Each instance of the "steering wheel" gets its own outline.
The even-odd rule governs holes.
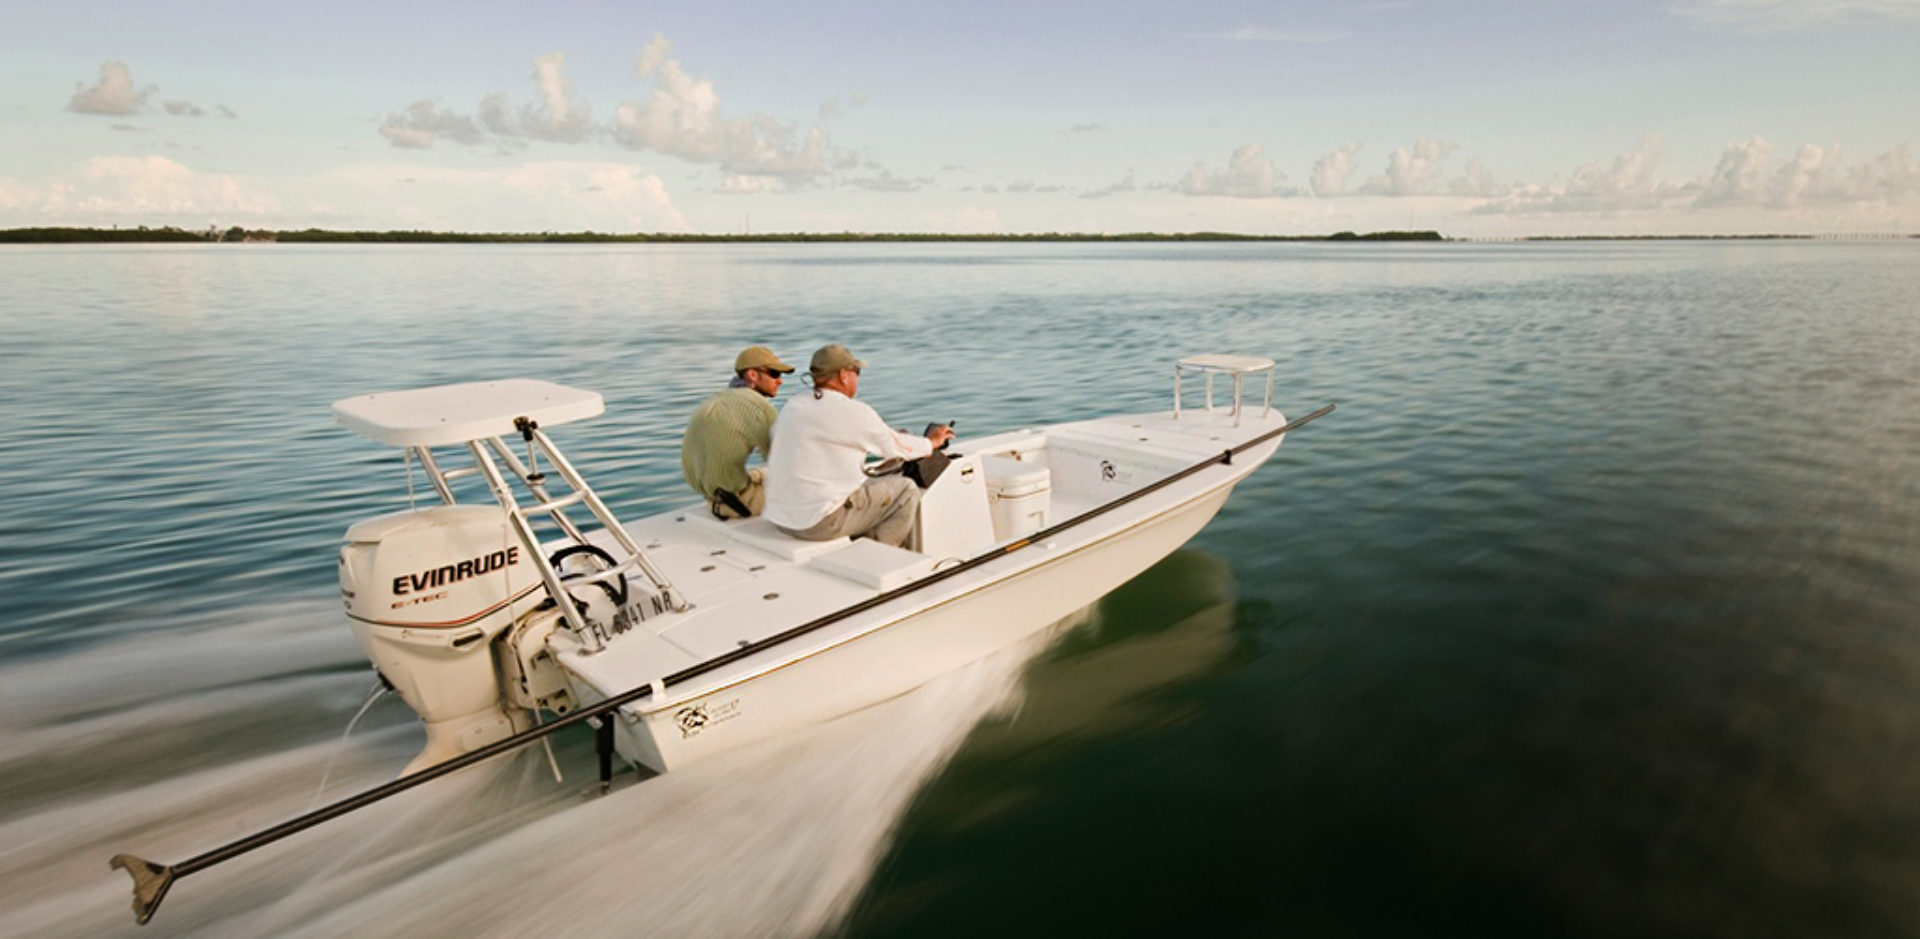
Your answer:
[[[610,553],[596,546],[584,544],[576,544],[562,548],[551,555],[548,560],[556,572],[560,573],[562,582],[587,576],[596,572],[592,570],[566,571],[564,563],[569,557],[584,556],[603,562],[596,570],[605,570],[616,566],[616,562]],[[599,581],[594,584],[607,592],[617,608],[624,607],[628,597],[628,583],[625,573],[617,575],[617,585],[607,581]]]

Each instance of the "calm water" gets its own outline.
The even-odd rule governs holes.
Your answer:
[[[1422,934],[1916,935],[1920,924],[1920,243],[1632,243],[1535,245],[404,247],[0,248],[0,587],[11,600],[0,641],[0,935],[547,935]],[[591,753],[567,740],[556,785],[539,755],[435,786],[179,884],[154,925],[135,930],[113,852],[178,860],[309,805],[389,778],[419,745],[404,705],[376,701],[344,748],[337,743],[371,681],[336,611],[331,551],[347,524],[405,502],[398,459],[331,424],[326,405],[351,393],[488,377],[537,376],[603,391],[610,414],[555,435],[623,516],[678,505],[677,428],[743,343],[764,340],[792,359],[837,339],[873,363],[861,393],[898,424],[957,418],[964,433],[1165,406],[1170,360],[1200,350],[1273,355],[1287,412],[1339,401],[1338,412],[1296,435],[1190,546],[1037,644],[795,739],[586,800]]]

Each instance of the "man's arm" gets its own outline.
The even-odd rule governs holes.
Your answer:
[[[927,438],[900,432],[888,426],[875,410],[861,402],[853,402],[865,412],[861,432],[861,441],[868,452],[883,458],[918,459],[929,455],[937,444]]]

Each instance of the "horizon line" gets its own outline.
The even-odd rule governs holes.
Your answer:
[[[0,229],[0,243],[140,243],[163,242],[200,243],[458,243],[781,243],[889,241],[898,242],[1107,242],[1186,241],[1209,242],[1445,242],[1482,243],[1560,241],[1775,240],[1903,240],[1920,238],[1920,233],[1876,232],[1803,233],[1793,232],[1467,236],[1446,236],[1432,229],[1389,230],[1369,232],[1340,231],[1328,234],[1259,234],[1205,230],[1182,232],[1109,232],[959,233],[876,231],[732,233],[602,232],[587,230],[572,232],[473,232],[412,229],[288,229],[209,226],[203,229],[142,225],[129,228],[115,227],[43,226]]]

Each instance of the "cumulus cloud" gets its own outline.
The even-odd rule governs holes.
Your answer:
[[[1074,123],[1069,128],[1069,133],[1079,134],[1094,133],[1103,131],[1107,129],[1106,125],[1101,123]]]
[[[1863,201],[1873,199],[1891,202],[1920,195],[1920,164],[1911,154],[1907,145],[1903,144],[1873,159],[1849,168],[1844,175],[1844,183],[1834,192],[1834,196]]]
[[[658,177],[627,162],[533,162],[496,168],[466,169],[403,162],[347,165],[312,176],[274,174],[266,179],[203,172],[162,156],[94,158],[54,177],[30,182],[0,178],[0,210],[24,225],[205,225],[294,228],[309,226],[360,228],[430,227],[472,231],[507,230],[686,231],[689,227]]]
[[[503,150],[523,149],[529,140],[574,144],[591,138],[597,131],[588,101],[576,94],[571,82],[564,75],[565,56],[558,52],[535,58],[532,78],[537,95],[534,101],[515,107],[506,92],[493,92],[482,98],[476,116],[445,109],[429,99],[418,100],[403,110],[387,114],[378,131],[397,149],[428,149],[440,138],[468,146],[491,143]]]
[[[629,227],[659,230],[684,231],[689,228],[684,216],[675,208],[663,183],[656,175],[644,173],[631,167],[616,165],[589,166],[583,170],[591,187],[591,208],[599,212],[613,212],[625,219]]]
[[[1509,187],[1502,197],[1473,210],[1482,214],[1512,214],[1577,212],[1600,213],[1634,209],[1659,208],[1698,190],[1698,184],[1682,184],[1660,180],[1654,171],[1663,150],[1659,136],[1649,136],[1605,165],[1595,161],[1576,166],[1563,186],[1526,184]]]
[[[614,137],[630,148],[658,152],[697,162],[717,163],[723,171],[740,175],[813,176],[823,172],[827,142],[824,130],[817,124],[804,131],[765,115],[727,117],[722,114],[722,103],[711,79],[693,79],[672,56],[671,42],[658,35],[645,48],[636,65],[639,76],[654,83],[652,94],[644,101],[623,101],[616,110]]]
[[[1771,146],[1757,136],[1743,143],[1729,145],[1712,175],[1701,187],[1695,204],[1703,207],[1721,205],[1754,205],[1784,210],[1812,204],[1894,202],[1920,196],[1920,167],[1904,144],[1873,159],[1844,167],[1839,146],[1804,145],[1777,167],[1770,167]]]
[[[335,170],[320,181],[328,193],[351,192],[358,200],[379,203],[381,215],[358,223],[378,226],[395,224],[468,230],[503,230],[688,231],[688,225],[658,177],[630,164],[574,161],[533,161],[500,168],[471,169],[414,164],[360,165]]]
[[[1178,190],[1189,196],[1227,196],[1239,198],[1267,198],[1296,195],[1297,191],[1285,184],[1285,177],[1265,155],[1262,147],[1256,144],[1248,144],[1235,149],[1224,169],[1212,172],[1204,164],[1196,163],[1177,185]]]
[[[231,175],[200,173],[163,156],[140,157],[96,157],[82,167],[81,177],[91,184],[92,196],[81,204],[83,208],[132,214],[151,213],[174,215],[235,214],[255,216],[277,210],[279,201],[270,194],[253,190]]]
[[[118,61],[106,61],[100,67],[98,81],[90,87],[76,82],[75,90],[66,109],[79,113],[122,116],[136,113],[144,109],[147,98],[157,90],[150,86],[143,89],[136,88],[128,66]]]
[[[483,143],[488,139],[488,135],[473,117],[440,109],[432,100],[422,99],[408,106],[405,110],[388,114],[378,131],[393,147],[405,149],[429,149],[438,138],[445,138],[461,144],[472,145]]]
[[[1094,199],[1134,191],[1138,188],[1135,182],[1135,172],[1130,168],[1124,178],[1116,182],[1100,188],[1083,192],[1077,196],[1082,199]]]
[[[1687,208],[1701,210],[1742,207],[1788,210],[1805,206],[1874,203],[1894,204],[1920,197],[1920,166],[1905,144],[1872,159],[1846,166],[1838,146],[1803,145],[1785,160],[1775,160],[1772,145],[1758,136],[1726,146],[1712,171],[1699,179],[1684,180],[1660,179],[1654,172],[1662,148],[1658,137],[1649,137],[1605,166],[1597,162],[1577,166],[1563,187],[1532,184],[1511,186],[1505,195],[1473,209],[1479,214],[1515,214],[1577,212],[1601,214],[1618,211]]]
[[[1426,194],[1433,182],[1438,171],[1438,164],[1457,147],[1451,140],[1427,138],[1416,141],[1412,148],[1399,147],[1391,154],[1384,174],[1371,179],[1361,188],[1364,193],[1392,196],[1410,196]]]
[[[170,115],[198,117],[206,114],[205,110],[187,101],[179,100],[170,100],[163,103],[164,110]]]
[[[1465,197],[1490,198],[1504,195],[1509,188],[1494,178],[1478,158],[1469,159],[1462,174],[1446,184],[1446,191],[1449,195]]]
[[[1680,0],[1669,7],[1674,13],[1707,27],[1756,31],[1777,31],[1855,23],[1920,19],[1920,4],[1912,0]]]
[[[1001,184],[987,184],[981,187],[981,191],[988,193],[1006,192],[1012,194],[1053,194],[1067,191],[1068,187],[1055,183],[1040,184],[1029,178],[1020,178]]]
[[[656,34],[643,49],[635,64],[636,72],[643,78],[650,76],[664,67],[672,52],[672,42],[663,34]]]
[[[1354,142],[1315,160],[1310,177],[1310,190],[1315,196],[1324,197],[1338,196],[1344,193],[1347,180],[1355,167],[1355,160],[1362,144]]]
[[[37,185],[5,180],[5,206],[10,212],[39,221],[75,224],[141,223],[152,222],[174,224],[210,219],[258,218],[278,210],[280,201],[273,195],[230,175],[199,172],[162,156],[91,158],[67,174]]]
[[[565,56],[559,52],[536,58],[533,77],[539,92],[538,101],[522,106],[518,113],[517,135],[539,140],[568,143],[585,140],[593,130],[593,123],[589,103],[575,94],[572,84],[563,74]]]
[[[864,189],[883,192],[915,192],[932,183],[933,177],[901,177],[889,170],[882,169],[874,175],[861,177],[846,177],[839,180],[842,184]]]
[[[1781,205],[1795,205],[1811,196],[1816,196],[1823,187],[1827,171],[1839,161],[1839,148],[1837,144],[1827,148],[1807,143],[1780,169],[1774,179],[1774,197]]]
[[[1696,205],[1705,206],[1728,204],[1751,204],[1760,201],[1766,164],[1771,152],[1770,144],[1756,136],[1743,143],[1732,144],[1726,147],[1713,173],[1709,176],[1695,201]]]

